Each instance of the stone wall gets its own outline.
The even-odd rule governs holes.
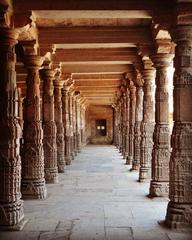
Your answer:
[[[88,114],[87,123],[87,129],[88,127],[87,134],[88,132],[87,138],[91,144],[111,144],[113,140],[113,109],[109,106],[93,106],[93,105],[89,107],[87,114]],[[96,132],[96,120],[100,120],[101,119],[106,120],[106,136],[98,136]]]

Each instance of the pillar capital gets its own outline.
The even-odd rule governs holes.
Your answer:
[[[174,55],[175,54],[167,53],[158,53],[156,54],[151,56],[152,62],[153,60],[154,66],[155,68],[162,67],[169,67],[171,65]]]
[[[17,41],[19,34],[19,33],[16,29],[6,28],[1,28],[0,31],[0,46],[4,46],[9,45],[7,46],[12,46],[16,45],[18,41]]]
[[[26,68],[29,69],[35,69],[39,70],[43,63],[44,59],[43,57],[36,55],[25,55],[23,59],[23,61],[25,65]]]
[[[173,26],[175,27],[170,30],[170,33],[172,37],[174,42],[176,43],[182,41],[186,41],[191,43],[192,45],[192,24],[189,25],[179,25]]]

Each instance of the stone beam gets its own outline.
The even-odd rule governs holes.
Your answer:
[[[97,49],[92,48],[94,49],[57,49],[56,53],[53,58],[53,61],[60,62],[67,62],[74,61],[72,62],[91,61],[121,61],[136,62],[140,62],[141,60],[137,53],[137,49],[135,48],[130,48],[132,49],[126,48],[105,48],[101,49],[95,48]]]
[[[127,64],[118,65],[112,64],[104,64],[100,65],[90,64],[83,65],[79,64],[63,64],[61,65],[62,69],[62,72],[65,73],[70,73],[68,72],[75,73],[94,73],[98,74],[105,73],[118,73],[120,74],[129,71],[129,65]]]
[[[15,11],[37,10],[146,10],[151,11],[155,8],[161,9],[171,7],[173,3],[173,1],[161,0],[152,1],[144,0],[126,0],[128,1],[120,0],[116,0],[110,1],[106,0],[100,1],[94,1],[86,0],[77,2],[72,0],[65,1],[61,0],[56,0],[54,1],[50,0],[46,0],[46,2],[43,0],[35,0],[31,1],[21,0],[15,0],[14,3],[14,7]]]
[[[133,28],[127,27],[101,27],[97,28],[91,27],[70,27],[72,28],[66,27],[40,27],[39,30],[39,40],[40,44],[64,44],[68,43],[72,44],[83,43],[137,43],[141,42],[143,44],[147,44],[152,42],[152,36],[150,28],[146,27],[137,27]]]

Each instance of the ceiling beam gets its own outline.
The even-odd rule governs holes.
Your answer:
[[[152,36],[151,31],[149,27],[93,27],[39,27],[39,40],[40,44],[64,44],[71,43],[69,44],[86,43],[138,43],[147,44],[152,43]]]

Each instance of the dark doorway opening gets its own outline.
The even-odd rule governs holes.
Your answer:
[[[96,120],[96,135],[99,136],[106,136],[106,119],[99,119],[101,120]]]

